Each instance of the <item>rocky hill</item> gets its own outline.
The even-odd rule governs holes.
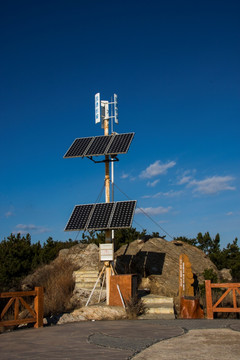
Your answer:
[[[148,289],[153,294],[175,298],[175,304],[179,303],[178,299],[179,279],[179,257],[181,253],[187,254],[192,265],[192,270],[198,282],[203,283],[203,273],[205,269],[212,269],[218,274],[217,268],[203,252],[197,248],[186,243],[178,241],[173,241],[169,242],[161,238],[153,238],[145,242],[141,240],[137,240],[127,245],[122,246],[115,254],[115,268],[118,274],[125,274],[132,273],[138,275],[139,285],[139,289]],[[51,263],[39,269],[34,273],[23,280],[22,287],[25,291],[37,286],[44,286],[45,290],[45,303],[49,304],[47,314],[55,314],[55,309],[59,309],[58,313],[83,306],[88,298],[93,286],[86,289],[86,284],[82,289],[77,280],[74,288],[74,282],[78,276],[78,272],[84,272],[94,271],[98,277],[98,271],[104,265],[99,260],[99,250],[97,245],[93,244],[79,244],[67,249],[61,250],[57,258]],[[62,294],[58,300],[64,302],[55,305],[58,294]],[[93,301],[97,301],[98,297],[98,292],[93,296]]]

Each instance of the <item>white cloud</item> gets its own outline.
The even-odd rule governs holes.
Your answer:
[[[193,192],[198,192],[204,194],[212,194],[227,190],[232,190],[232,191],[236,189],[235,187],[228,184],[234,180],[234,178],[230,176],[212,176],[214,177],[210,177],[203,180],[193,180],[189,181],[188,186],[189,187],[194,187]]]
[[[162,194],[164,195],[162,196],[169,197],[175,197],[180,195],[184,192],[182,191],[177,191],[171,190]]]
[[[14,214],[12,211],[9,211],[5,213],[5,217],[7,218],[15,215]]]
[[[143,198],[151,198],[168,197],[175,197],[179,196],[184,192],[182,191],[177,191],[171,190],[167,192],[159,192],[153,195],[145,195],[141,197]]]
[[[147,186],[150,187],[155,187],[156,185],[159,181],[159,179],[156,180],[152,182],[148,181]]]
[[[37,226],[33,224],[17,224],[14,232],[16,233],[17,232],[22,234],[26,234],[30,232],[39,233],[44,233],[50,231],[50,229],[42,226]]]
[[[184,176],[179,180],[178,185],[180,185],[184,184],[189,183],[192,177],[190,176]]]
[[[226,213],[227,216],[232,216],[233,214],[233,212],[229,211],[231,212]]]
[[[131,181],[135,181],[136,179],[137,178],[130,175],[131,174],[124,173],[120,176],[122,180],[123,179],[129,179]]]
[[[158,160],[152,164],[139,174],[140,178],[151,178],[158,175],[166,173],[168,169],[173,167],[177,164],[176,163],[175,161],[171,161],[167,163],[164,164],[159,161],[161,160]]]
[[[163,208],[165,207],[158,206],[160,207],[157,207],[153,208],[155,207],[140,208],[136,209],[135,214],[139,214],[143,212],[147,213],[149,215],[155,215],[167,213],[171,210],[171,207]]]
[[[129,174],[123,173],[121,176],[122,179],[125,179],[129,177]]]

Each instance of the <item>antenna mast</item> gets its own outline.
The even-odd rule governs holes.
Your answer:
[[[109,120],[114,118],[116,124],[118,122],[118,113],[117,100],[117,96],[118,95],[114,94],[114,101],[108,102],[110,101],[100,100],[100,93],[95,94],[95,123],[99,123],[101,121],[104,132],[104,136],[109,136]],[[108,203],[110,202],[110,175],[109,166],[110,160],[109,155],[105,155],[105,202]],[[106,301],[107,305],[109,304],[110,290],[110,285],[111,267],[109,261],[108,261],[103,264],[106,266]],[[105,230],[105,243],[111,243],[114,236],[114,230]],[[114,105],[114,115],[113,115],[109,116],[109,105]],[[114,167],[113,169],[113,161],[111,168],[112,178],[113,182]],[[112,202],[113,200],[113,188],[112,190]],[[113,131],[113,124],[112,129]]]

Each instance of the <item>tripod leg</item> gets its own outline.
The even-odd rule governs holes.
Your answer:
[[[85,306],[89,306],[88,305],[94,292],[96,287],[99,280],[102,275],[102,273],[103,273],[105,269],[105,264],[100,274],[99,275],[99,276],[93,288],[89,297]]]
[[[100,302],[102,291],[104,284],[106,276],[106,272],[104,272],[104,275],[102,284],[99,296],[98,303]]]

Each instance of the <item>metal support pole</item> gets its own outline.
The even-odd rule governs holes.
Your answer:
[[[114,163],[112,160],[111,165],[111,177],[112,193],[112,203],[114,200]],[[114,230],[112,230],[112,239],[114,243]]]
[[[108,203],[110,202],[110,182],[109,161],[109,156],[105,156],[105,202]],[[109,262],[105,262],[106,270],[106,304],[109,305],[110,291],[110,281],[111,271],[110,264]],[[109,112],[108,108],[108,104],[109,103],[105,104],[105,109],[104,130],[104,135],[107,136],[109,135],[109,115],[108,117]],[[112,230],[106,230],[105,233],[105,243],[110,243],[112,242],[111,231]]]

